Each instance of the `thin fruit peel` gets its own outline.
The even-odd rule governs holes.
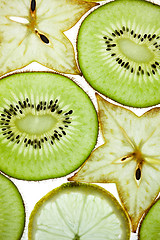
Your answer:
[[[75,59],[74,49],[71,43],[65,35],[64,32],[69,29],[91,8],[97,4],[93,3],[88,3],[76,0],[48,0],[44,1],[40,0],[36,1],[32,0],[18,1],[20,0],[6,1],[2,0],[0,3],[0,63],[1,67],[0,71],[0,75],[2,75],[9,72],[23,67],[35,61],[47,67],[55,70],[59,72],[77,74],[79,73]]]
[[[60,186],[49,193],[40,200],[35,206],[31,214],[29,223],[28,234],[28,240],[48,239],[63,240],[63,239],[74,240],[78,240],[82,239],[85,240],[90,239],[95,240],[99,239],[106,240],[129,240],[130,234],[130,228],[128,220],[122,208],[115,198],[108,192],[106,190],[95,185],[78,183],[68,183]]]
[[[160,136],[160,108],[155,108],[149,111],[140,117],[137,116],[132,112],[124,108],[111,104],[99,96],[97,96],[99,109],[99,119],[105,143],[94,151],[80,169],[70,180],[85,182],[104,182],[108,183],[112,182],[116,183],[120,198],[132,221],[132,230],[136,231],[138,223],[144,212],[152,203],[160,191],[160,187],[159,183],[160,179],[160,150],[159,146]]]

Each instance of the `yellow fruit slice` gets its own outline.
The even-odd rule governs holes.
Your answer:
[[[38,240],[42,239],[49,240],[98,240],[128,240],[130,236],[130,229],[128,220],[123,210],[115,198],[105,190],[95,185],[76,183],[68,183],[62,185],[58,188],[55,189],[42,198],[36,205],[30,217],[29,228],[29,234],[28,236],[29,240]]]

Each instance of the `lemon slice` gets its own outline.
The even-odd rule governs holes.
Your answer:
[[[66,183],[50,192],[37,203],[30,217],[29,228],[29,232],[28,234],[29,240],[38,240],[42,239],[49,240],[119,240],[127,240],[130,236],[130,229],[127,217],[125,213],[115,198],[105,190],[95,185],[75,183]]]
[[[25,219],[25,212],[22,198],[17,188],[16,187],[11,181],[1,174],[0,175],[0,240],[18,240],[20,239],[23,232]]]

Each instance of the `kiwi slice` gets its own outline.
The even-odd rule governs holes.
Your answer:
[[[116,183],[118,192],[122,203],[128,213],[132,223],[132,231],[136,232],[139,221],[145,212],[152,203],[159,193],[160,189],[160,146],[159,148],[160,140],[160,108],[154,108],[140,117],[129,110],[112,104],[102,98],[98,95],[97,97],[98,101],[99,111],[98,115],[104,141],[104,144],[100,146],[92,152],[88,159],[74,176],[69,179],[73,181],[86,182]]]
[[[28,236],[29,240],[49,239],[56,240],[61,240],[65,239],[70,240],[95,240],[99,239],[104,240],[127,240],[130,236],[130,229],[127,217],[125,213],[115,198],[107,191],[95,185],[75,183],[68,183],[60,186],[60,187],[55,189],[42,198],[36,205],[30,216],[29,229]]]
[[[78,58],[80,67],[83,74],[86,79],[96,90],[114,100],[126,105],[137,107],[146,107],[160,103],[160,30],[159,26],[160,6],[154,4],[143,0],[116,0],[100,7],[91,13],[83,22],[79,31],[77,47],[78,51]]]
[[[39,180],[64,176],[78,168],[88,156],[95,146],[98,132],[98,123],[96,111],[91,101],[86,93],[72,81],[66,77],[57,74],[49,73],[38,73],[24,73],[12,75],[2,79],[0,82],[0,170],[13,177],[21,179],[32,180]]]
[[[55,70],[59,72],[75,74],[79,73],[75,59],[75,53],[72,44],[66,36],[64,32],[72,28],[87,11],[97,4],[95,3],[89,3],[77,0],[37,0],[22,1],[16,0],[7,1],[1,0],[0,3],[0,74],[1,75],[23,67],[35,61],[47,67]]]
[[[139,240],[159,240],[160,238],[160,201],[159,198],[149,210],[142,222],[140,226],[139,235]]]
[[[3,240],[19,240],[21,237],[23,232],[25,220],[25,212],[22,198],[18,190],[14,184],[7,178],[1,174],[0,175],[0,239]]]

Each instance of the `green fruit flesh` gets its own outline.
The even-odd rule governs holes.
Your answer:
[[[99,239],[104,240],[115,240],[119,239],[124,240],[129,239],[129,224],[126,216],[116,199],[106,191],[99,187],[95,185],[83,184],[69,183],[63,185],[49,193],[37,203],[32,213],[30,218],[29,229],[29,240],[37,240],[42,239],[51,240],[65,240],[63,239],[72,240],[95,240]]]
[[[159,240],[160,238],[160,200],[158,200],[151,208],[147,214],[142,222],[140,229],[139,238],[141,240]]]
[[[20,239],[23,232],[25,219],[25,213],[22,198],[14,184],[8,179],[2,175],[0,173],[0,239],[3,240],[18,240]]]
[[[79,31],[77,47],[78,51],[79,63],[82,72],[87,81],[98,91],[114,100],[126,105],[137,107],[145,107],[154,105],[160,102],[160,30],[159,25],[160,7],[148,2],[141,0],[116,0],[100,7],[89,15],[82,24]]]
[[[61,75],[49,73],[25,73],[21,74],[16,74],[3,79],[0,82],[0,166],[0,170],[13,177],[29,180],[39,180],[64,176],[78,168],[83,163],[94,147],[97,139],[98,126],[97,115],[93,105],[89,98],[82,89],[69,79]]]

